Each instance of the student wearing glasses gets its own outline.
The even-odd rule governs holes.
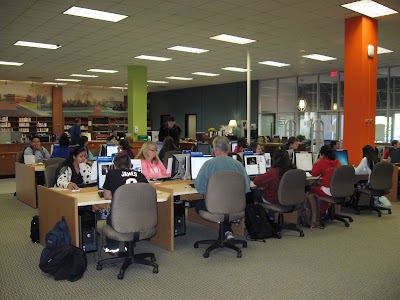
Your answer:
[[[135,159],[141,159],[142,172],[148,180],[153,179],[166,178],[171,176],[171,173],[168,173],[165,167],[159,158],[157,154],[157,144],[154,142],[145,142]]]

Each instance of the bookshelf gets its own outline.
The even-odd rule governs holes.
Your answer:
[[[53,130],[53,126],[52,117],[20,117],[0,116],[0,132],[20,132],[26,134],[50,134]]]

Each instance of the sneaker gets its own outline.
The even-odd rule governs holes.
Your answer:
[[[107,244],[103,249],[106,254],[113,255],[117,255],[119,252],[120,254],[120,252],[119,248],[111,249],[107,247]],[[125,246],[125,251],[126,253],[127,249]]]
[[[232,232],[230,231],[226,231],[225,234],[225,240],[235,239],[233,238],[235,238]]]

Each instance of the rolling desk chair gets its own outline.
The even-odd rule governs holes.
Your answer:
[[[305,193],[306,173],[302,170],[298,169],[294,169],[286,172],[282,177],[279,185],[278,194],[279,204],[275,204],[259,203],[266,209],[275,212],[279,212],[276,237],[280,239],[282,236],[282,230],[284,229],[297,231],[300,233],[300,237],[304,237],[304,232],[295,224],[285,224],[283,214],[292,212],[300,209],[303,205],[305,197]]]
[[[125,271],[132,263],[148,265],[153,267],[153,273],[158,273],[158,265],[155,263],[156,259],[153,253],[148,253],[134,254],[135,243],[141,240],[149,239],[155,235],[157,222],[157,195],[154,187],[146,183],[134,183],[120,186],[114,193],[111,206],[112,211],[111,218],[111,225],[105,225],[103,228],[103,235],[114,240],[125,243],[127,250],[123,256],[105,259],[98,261],[96,269],[101,270],[104,265],[109,263],[114,264],[120,262],[124,262],[117,277],[119,279],[123,279]],[[120,255],[124,252],[119,252]]]
[[[349,216],[342,215],[336,214],[335,209],[335,204],[344,204],[347,198],[352,196],[354,192],[355,172],[354,167],[345,165],[340,166],[333,172],[330,183],[330,190],[333,197],[326,197],[318,196],[318,199],[331,204],[327,214],[321,218],[320,227],[323,228],[327,220],[338,220],[344,223],[346,227],[349,227],[349,224],[345,218],[348,218],[351,223],[354,220]]]
[[[56,157],[54,158],[49,158],[49,159],[45,161],[45,168],[46,168],[51,165],[55,165],[58,166],[66,160],[64,158],[60,158]]]
[[[59,166],[60,165],[54,164],[45,167],[44,176],[45,186],[49,188],[54,187],[56,182],[57,173],[56,173]]]
[[[244,218],[246,201],[245,180],[242,174],[236,171],[226,171],[214,172],[209,178],[205,198],[205,202],[207,210],[200,210],[199,215],[204,219],[211,222],[219,223],[219,235],[218,240],[206,240],[196,241],[193,248],[198,248],[200,244],[206,244],[210,245],[203,254],[203,257],[208,258],[211,251],[220,248],[229,248],[235,250],[238,258],[242,257],[242,250],[235,244],[242,244],[243,248],[247,248],[247,241],[233,239],[224,242],[223,222],[227,221],[231,222],[240,219]]]

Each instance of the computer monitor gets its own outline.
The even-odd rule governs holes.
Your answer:
[[[267,153],[264,153],[265,160],[266,164],[266,169],[272,168],[271,167],[272,163],[271,158],[271,153],[265,152]]]
[[[336,156],[339,161],[341,165],[348,165],[348,151],[346,150],[336,150],[335,152]]]
[[[294,158],[295,164],[298,170],[299,169],[304,170],[304,171],[309,172],[312,170],[313,166],[312,152],[294,152]]]
[[[114,144],[107,144],[106,147],[106,156],[112,156],[113,154],[117,154],[118,152],[118,146]]]
[[[231,144],[231,152],[235,152],[234,151],[237,145],[237,141],[232,141]]]
[[[253,154],[251,155],[244,155],[243,160],[244,160],[244,164],[247,174],[250,176],[260,175],[265,173],[266,171],[266,163],[265,156],[262,154]]]
[[[158,141],[157,143],[156,141],[157,147],[157,156],[161,150],[163,146],[163,142]]]
[[[171,175],[172,179],[187,179],[190,168],[190,154],[174,154],[173,157],[169,158],[167,170],[171,169]]]
[[[202,152],[204,156],[205,155],[210,155],[211,153],[210,148],[210,144],[197,143],[197,152]]]
[[[190,165],[191,175],[191,179],[194,180],[196,179],[199,172],[204,163],[209,160],[213,158],[213,156],[191,156],[190,159]]]
[[[113,163],[113,158],[110,156],[98,156],[97,159],[97,177],[98,189],[101,190],[103,189],[103,185],[105,181],[106,176],[109,170],[114,168]]]
[[[132,165],[131,169],[138,172],[142,172],[142,168],[141,161],[140,159],[131,159],[131,163]]]

